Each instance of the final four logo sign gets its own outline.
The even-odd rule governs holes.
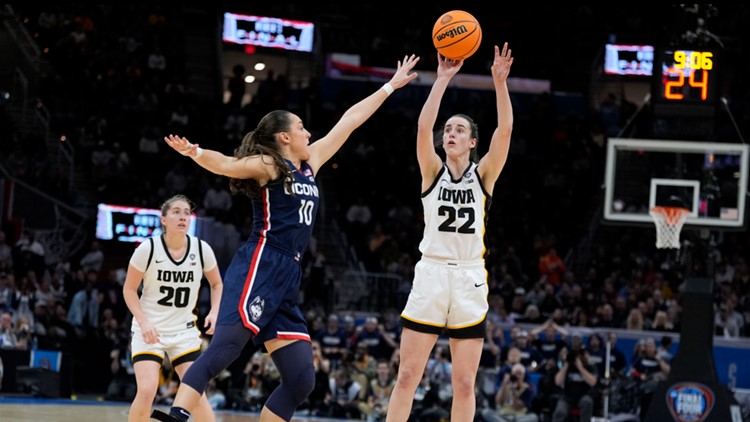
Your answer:
[[[715,400],[715,396],[712,390],[703,384],[691,382],[682,382],[674,385],[667,390],[666,396],[667,406],[675,421],[680,422],[702,422],[708,415],[714,406]]]

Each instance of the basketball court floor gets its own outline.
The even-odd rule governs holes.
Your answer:
[[[6,398],[0,397],[0,421],[5,422],[49,421],[53,422],[82,422],[86,421],[109,422],[120,422],[127,421],[129,404],[112,402],[77,400],[33,398]],[[256,422],[260,419],[258,413],[218,410],[216,414],[216,422]],[[294,417],[292,421],[321,422],[331,422],[335,419],[310,417],[304,415]],[[165,411],[169,408],[159,406],[158,408]],[[342,418],[334,421],[342,422]]]

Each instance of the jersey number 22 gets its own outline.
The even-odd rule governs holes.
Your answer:
[[[467,234],[475,233],[475,229],[472,226],[475,220],[474,212],[474,208],[459,208],[457,209],[451,206],[443,205],[438,208],[438,215],[446,217],[445,221],[439,226],[438,230],[442,232],[455,232]],[[466,220],[459,227],[456,221],[457,219]]]

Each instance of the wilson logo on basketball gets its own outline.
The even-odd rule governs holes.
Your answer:
[[[448,37],[453,38],[459,35],[467,33],[469,31],[465,25],[460,25],[445,32],[441,33],[436,36],[436,41],[440,41]]]

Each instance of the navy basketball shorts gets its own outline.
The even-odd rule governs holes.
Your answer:
[[[259,346],[270,339],[294,339],[310,341],[305,319],[298,305],[301,274],[301,266],[297,257],[287,252],[260,242],[245,244],[237,251],[225,274],[223,291],[217,324],[233,324],[239,321],[254,333],[253,342]]]

